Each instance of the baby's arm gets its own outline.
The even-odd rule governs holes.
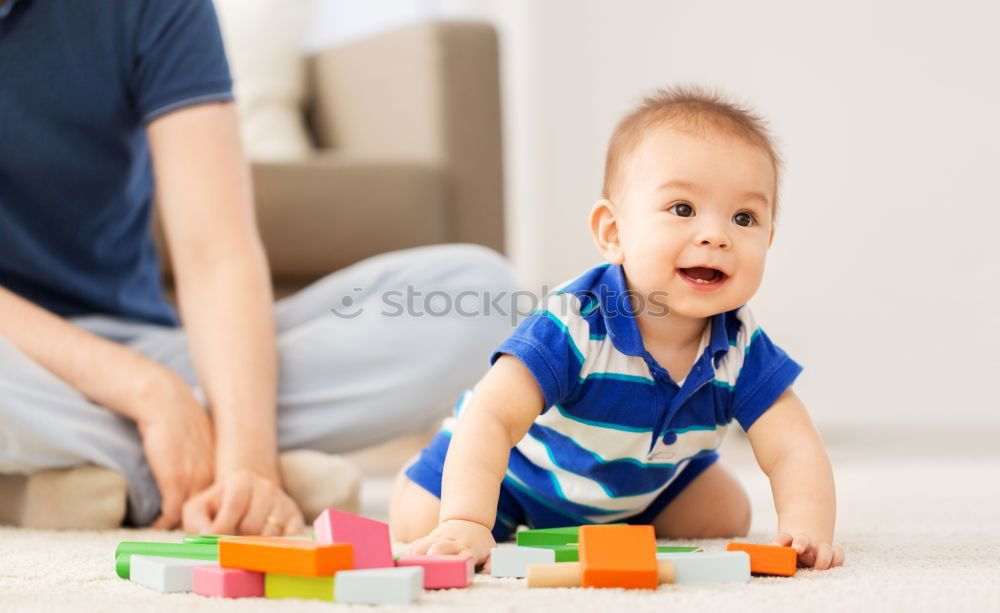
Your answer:
[[[769,477],[778,518],[778,533],[775,544],[795,547],[800,565],[820,569],[841,565],[844,559],[842,549],[833,543],[836,509],[834,480],[831,466],[821,440],[803,404],[789,387],[770,408],[748,429],[749,438],[760,467]]]
[[[413,554],[472,554],[478,563],[486,559],[495,543],[491,531],[495,522],[500,486],[507,467],[511,448],[524,436],[543,407],[544,399],[538,384],[531,373],[521,361],[509,355],[502,355],[475,388],[470,403],[461,416],[451,438],[443,472],[439,525],[427,536],[414,542],[409,550]]]

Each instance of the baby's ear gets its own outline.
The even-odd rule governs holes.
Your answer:
[[[589,224],[593,240],[604,259],[613,264],[623,264],[624,256],[621,246],[617,216],[613,203],[606,199],[602,199],[595,202],[590,213]]]
[[[772,220],[770,231],[768,247],[769,249],[773,243],[776,226]]]

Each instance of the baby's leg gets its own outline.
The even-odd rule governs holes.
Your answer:
[[[408,478],[405,473],[407,469],[418,458],[413,458],[398,474],[395,481],[389,507],[389,521],[392,537],[407,544],[427,535],[437,526],[441,500]]]
[[[680,492],[677,496],[653,521],[657,536],[672,539],[726,538],[746,536],[750,527],[751,511],[748,497],[742,485],[717,462],[707,468]]]

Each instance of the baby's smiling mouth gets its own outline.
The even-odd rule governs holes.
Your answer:
[[[696,283],[703,284],[710,284],[718,282],[725,278],[726,274],[717,269],[708,267],[693,267],[689,268],[680,268],[679,271],[684,277]]]

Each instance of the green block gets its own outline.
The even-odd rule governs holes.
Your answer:
[[[168,543],[146,542],[120,542],[115,551],[116,574],[123,579],[129,579],[131,555],[142,555],[215,561],[218,557],[218,543]]]
[[[545,545],[576,545],[578,542],[579,530],[580,526],[571,526],[567,527],[534,529],[523,530],[516,533],[517,546],[537,547]],[[612,524],[600,524],[603,525],[626,525],[621,523],[614,523]]]
[[[203,535],[187,535],[183,537],[183,543],[202,544],[216,544],[224,536],[220,535],[211,535],[205,534]]]
[[[516,533],[516,541],[518,546],[536,547],[548,545],[566,545],[578,542],[579,525],[570,527],[523,530]]]
[[[265,597],[273,599],[291,598],[304,599],[315,599],[329,601],[334,601],[334,576],[311,577],[266,573],[265,578]]]
[[[657,546],[657,553],[690,553],[703,552],[703,548],[692,546]]]
[[[574,543],[573,544],[559,545],[539,545],[533,547],[550,549],[554,551],[555,555],[555,562],[574,562],[579,561],[579,554],[578,545]]]

